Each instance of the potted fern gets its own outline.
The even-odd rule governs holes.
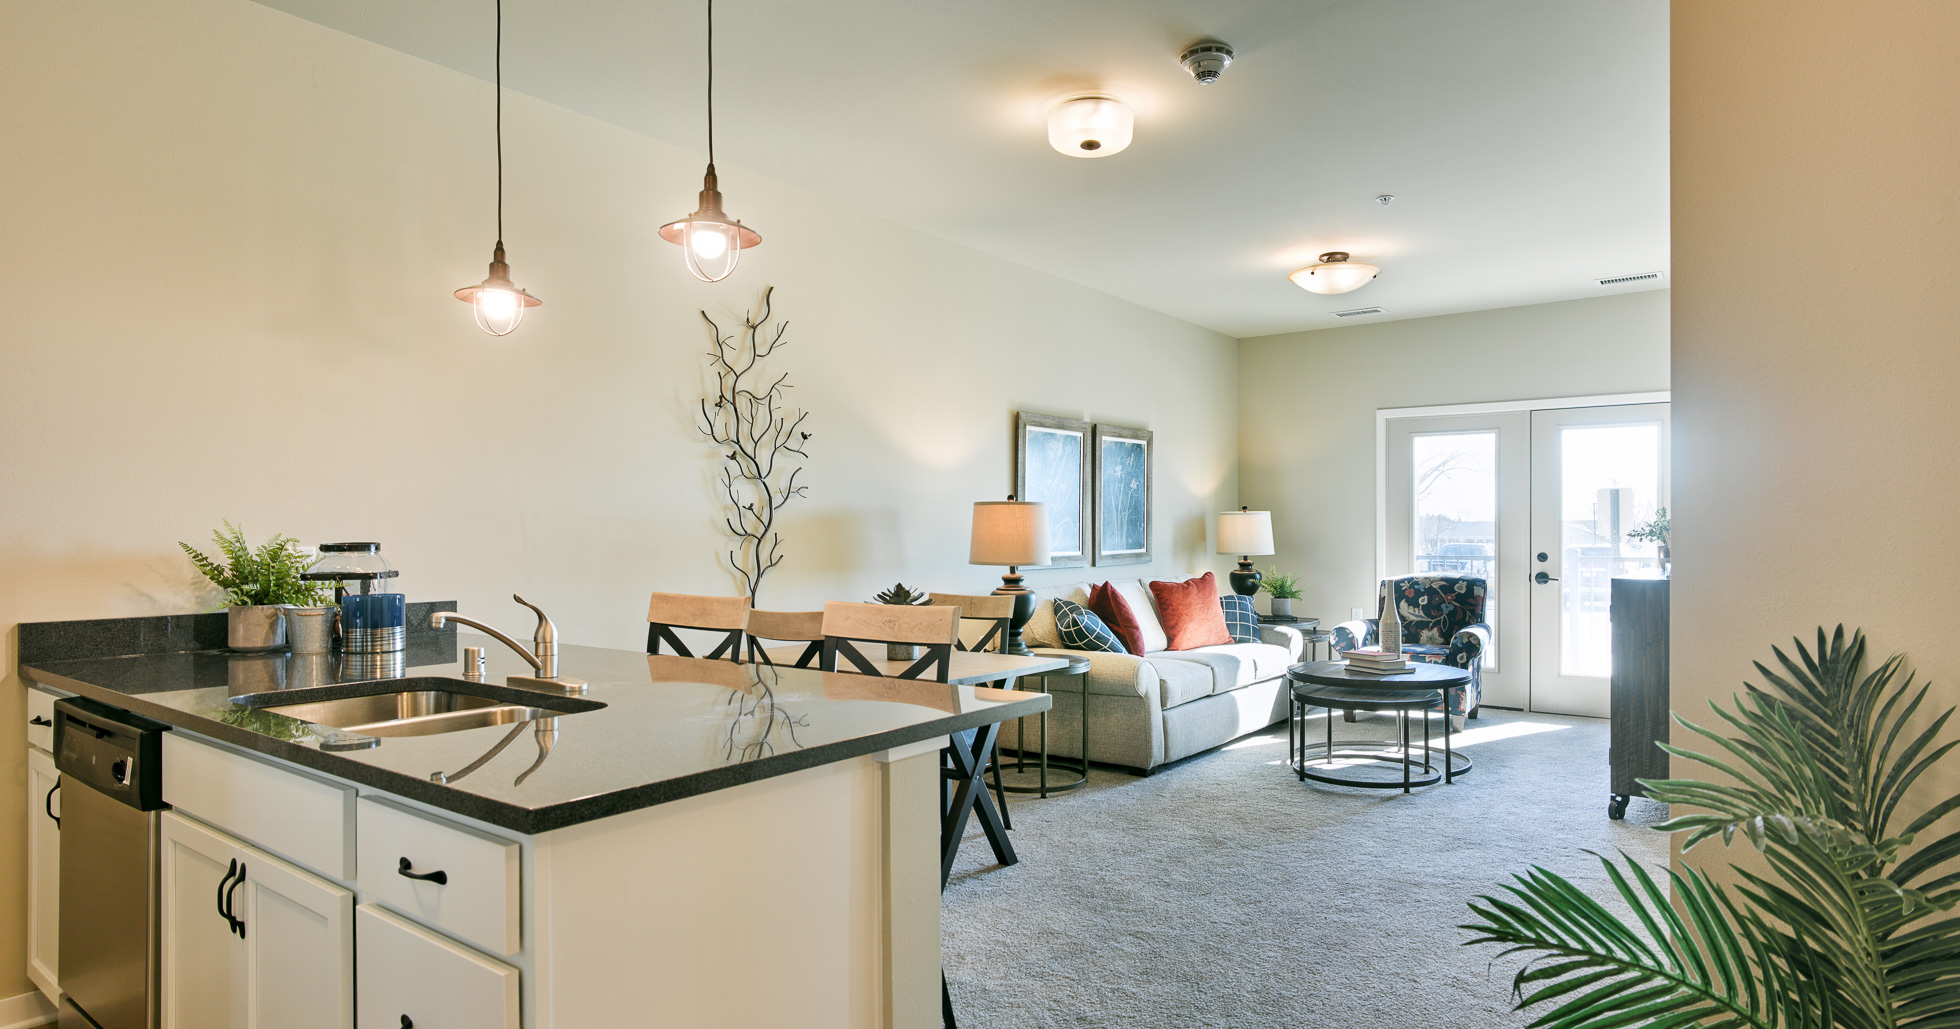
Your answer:
[[[1600,859],[1631,920],[1541,866],[1469,905],[1480,921],[1460,927],[1477,934],[1467,945],[1495,944],[1532,958],[1512,979],[1515,1008],[1549,1007],[1531,1025],[1556,1029],[1715,1026],[1762,1029],[1931,1027],[1960,1025],[1960,918],[1950,914],[1960,902],[1959,831],[1935,827],[1960,806],[1948,757],[1960,743],[1941,736],[1955,709],[1921,711],[1931,684],[1915,684],[1896,654],[1867,674],[1864,636],[1840,628],[1828,640],[1820,627],[1815,654],[1797,642],[1798,661],[1775,650],[1781,672],[1756,664],[1771,689],[1748,684],[1728,709],[1710,705],[1738,735],[1724,736],[1675,716],[1676,723],[1712,744],[1704,754],[1662,744],[1672,756],[1721,772],[1723,781],[1643,780],[1653,799],[1685,808],[1659,830],[1684,833],[1683,854],[1711,840],[1760,852],[1764,873],[1733,866],[1736,886],[1724,886],[1696,867],[1667,872],[1665,882],[1630,860]]]
[[[1302,594],[1298,587],[1298,577],[1269,568],[1265,575],[1258,584],[1260,590],[1270,595],[1270,613],[1273,618],[1288,619],[1293,618],[1290,601],[1301,598]]]
[[[916,606],[927,604],[929,598],[927,594],[913,590],[900,582],[893,587],[874,595],[874,602],[887,605]],[[913,661],[922,656],[922,647],[911,644],[887,644],[887,659],[895,661]]]
[[[227,646],[239,651],[263,651],[283,649],[286,644],[285,612],[288,607],[321,605],[330,595],[330,584],[312,582],[300,578],[318,559],[301,548],[295,538],[276,535],[255,549],[247,541],[241,529],[226,520],[223,529],[213,531],[213,541],[222,561],[217,560],[180,541],[180,545],[200,572],[224,592],[223,606],[228,610]]]

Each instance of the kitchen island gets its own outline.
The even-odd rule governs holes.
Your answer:
[[[503,685],[530,668],[492,643],[485,682],[464,682],[455,634],[416,637],[395,678],[375,679],[337,658],[194,652],[22,660],[22,679],[44,691],[75,695],[164,722],[161,916],[163,1025],[402,1026],[929,1026],[939,1024],[940,749],[949,735],[1044,711],[1046,694],[574,647],[561,650],[564,673],[590,682],[575,697]],[[341,729],[330,715],[406,690],[465,699],[432,719]],[[250,884],[227,907],[231,878]]]

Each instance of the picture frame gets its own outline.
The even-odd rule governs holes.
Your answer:
[[[1094,503],[1095,552],[1094,563],[1099,566],[1149,563],[1154,558],[1154,440],[1151,430],[1097,423],[1093,428],[1095,498]]]
[[[1081,567],[1090,564],[1093,542],[1091,524],[1093,497],[1092,476],[1092,428],[1090,422],[1029,412],[1017,413],[1015,495],[1019,500],[1046,503],[1051,541],[1051,562],[1043,567]]]

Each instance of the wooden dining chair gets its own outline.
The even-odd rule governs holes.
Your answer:
[[[970,648],[956,636],[954,646],[959,650],[972,652],[999,651],[1005,647],[1015,601],[1015,597],[1000,595],[963,595],[931,593],[928,599],[928,606],[948,606],[960,608],[962,621],[987,623],[987,629]]]
[[[808,668],[822,655],[824,611],[786,612],[751,610],[747,630],[750,660],[754,663],[772,665],[776,663],[768,654],[763,641],[804,642],[809,644],[794,661],[795,668]]]
[[[932,679],[942,683],[949,682],[952,651],[958,636],[960,613],[959,608],[839,602],[827,602],[823,611],[821,669],[835,672],[840,654],[860,673],[873,676],[887,674],[856,648],[857,642],[924,646],[924,655],[894,675],[898,678],[917,679],[936,667]]]
[[[724,637],[705,657],[713,660],[725,656],[731,661],[740,661],[742,640],[748,625],[751,611],[749,598],[659,593],[651,594],[647,619],[649,624],[647,654],[660,655],[663,641],[672,648],[674,654],[683,657],[695,656],[675,630],[687,629],[726,633]]]

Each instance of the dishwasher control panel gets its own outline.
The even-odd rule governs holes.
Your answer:
[[[54,750],[57,768],[63,777],[89,786],[101,794],[144,812],[168,807],[161,799],[161,735],[169,726],[144,717],[83,698],[64,698],[54,703]]]

